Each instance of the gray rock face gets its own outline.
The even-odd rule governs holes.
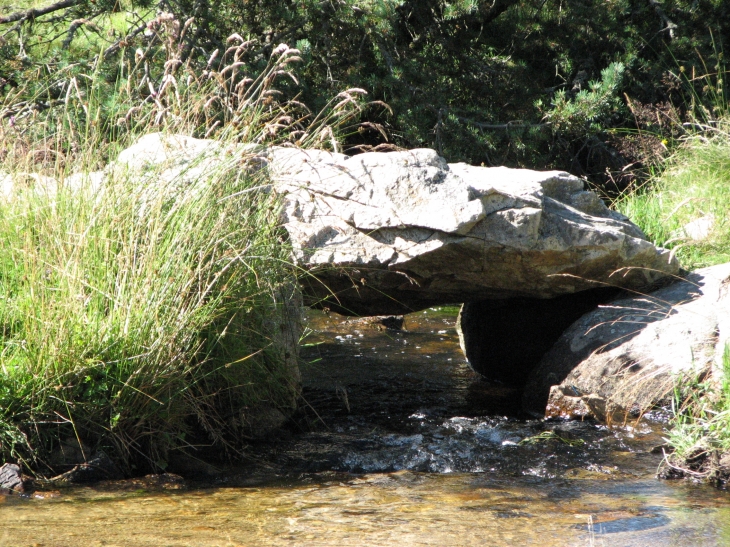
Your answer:
[[[0,468],[0,494],[11,492],[17,492],[21,493],[25,491],[24,483],[22,479],[21,471],[19,466],[15,464],[5,463]]]
[[[648,243],[639,229],[624,217],[607,209],[595,193],[584,191],[582,181],[566,173],[478,167],[447,163],[432,150],[364,154],[352,157],[324,152],[281,148],[269,150],[270,169],[277,189],[285,193],[285,221],[299,262],[309,271],[304,280],[309,301],[345,313],[367,315],[404,313],[440,303],[520,297],[547,298],[601,286],[644,287],[678,268],[667,252]]]
[[[722,356],[730,335],[730,300],[727,295],[730,284],[730,263],[700,270],[688,275],[685,280],[647,294],[620,298],[602,306],[578,320],[565,332],[532,373],[524,395],[524,406],[531,411],[551,417],[594,417],[600,420],[622,420],[628,414],[642,411],[669,398],[677,375],[722,369]]]
[[[327,307],[346,314],[371,315],[401,314],[436,304],[510,298],[548,298],[602,286],[642,288],[679,268],[668,252],[649,243],[639,229],[619,213],[609,211],[595,193],[586,191],[582,181],[566,173],[478,167],[447,163],[432,150],[363,154],[351,157],[324,151],[277,147],[265,149],[230,145],[184,137],[148,135],[123,152],[108,172],[127,169],[141,172],[150,165],[169,167],[157,176],[167,181],[199,176],[227,161],[245,170],[267,167],[274,189],[284,197],[283,217],[302,276],[306,304]]]

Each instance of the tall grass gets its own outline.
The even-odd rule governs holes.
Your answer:
[[[261,182],[243,171],[221,169],[212,175],[182,185],[176,180],[153,179],[154,190],[119,175],[109,180],[101,193],[62,190],[54,200],[31,190],[0,206],[0,274],[2,346],[0,357],[0,449],[4,455],[32,459],[51,452],[57,439],[69,436],[106,449],[127,465],[144,458],[163,467],[169,449],[197,442],[220,443],[234,447],[243,434],[247,408],[262,403],[291,408],[296,396],[296,380],[282,356],[278,330],[285,317],[293,288],[286,245],[282,245],[275,195],[251,190]]]
[[[164,468],[171,451],[205,445],[236,452],[246,440],[247,424],[260,406],[292,409],[298,394],[298,371],[283,339],[289,320],[297,321],[296,283],[285,235],[279,225],[279,201],[266,183],[264,172],[249,169],[246,154],[235,143],[280,144],[337,149],[341,134],[354,129],[364,90],[343,91],[317,116],[278,89],[285,81],[297,82],[292,69],[299,51],[280,45],[261,72],[253,73],[247,57],[255,45],[236,35],[200,69],[179,59],[187,25],[161,13],[147,28],[154,35],[147,47],[123,54],[121,65],[111,73],[100,55],[94,64],[62,67],[33,100],[20,99],[28,94],[11,90],[0,105],[0,179],[15,182],[0,206],[0,458],[19,460],[40,471],[63,439],[70,437],[91,451],[103,449],[127,470]],[[110,169],[101,188],[88,177],[83,184],[62,184],[72,172],[98,169],[140,135],[153,131],[216,138],[238,152],[196,170],[196,165],[172,178],[159,175],[165,165],[142,174]],[[55,178],[49,193],[36,184],[42,174]]]
[[[730,261],[730,120],[724,119],[705,131],[689,135],[682,145],[668,160],[662,171],[649,182],[648,188],[621,197],[616,203],[616,208],[641,227],[655,244],[673,249],[683,266],[689,270]]]

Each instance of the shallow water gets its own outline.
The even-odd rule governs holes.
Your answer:
[[[0,546],[65,546],[108,545],[141,546],[363,545],[566,546],[713,546],[730,545],[730,500],[727,492],[688,483],[659,481],[653,478],[661,457],[650,449],[662,443],[662,416],[613,429],[586,423],[546,423],[519,416],[519,393],[481,381],[463,361],[454,329],[455,310],[441,309],[407,316],[405,333],[312,311],[309,326],[314,330],[305,349],[304,395],[308,405],[289,434],[251,448],[251,461],[203,484],[149,479],[69,489],[42,499],[0,498]]]

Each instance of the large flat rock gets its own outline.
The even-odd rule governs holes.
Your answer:
[[[305,291],[305,302],[349,314],[368,315],[401,314],[437,304],[511,298],[548,298],[598,287],[615,286],[641,290],[679,268],[668,252],[649,243],[642,232],[625,217],[607,208],[595,193],[585,190],[583,181],[564,172],[479,167],[447,163],[432,150],[422,149],[401,152],[367,153],[351,157],[325,151],[278,147],[263,149],[230,146],[186,137],[149,134],[121,154],[114,167],[139,170],[148,165],[168,165],[164,178],[200,176],[224,162],[238,162],[243,170],[266,165],[274,189],[283,196],[283,222],[288,232]]]
[[[285,221],[299,262],[307,269],[306,283],[309,300],[345,313],[367,315],[411,312],[434,304],[520,297],[549,298],[597,287],[616,286],[638,289],[646,287],[665,275],[677,273],[678,267],[667,251],[655,247],[634,224],[618,213],[609,210],[594,192],[585,191],[583,181],[566,173],[479,167],[447,163],[432,150],[364,154],[352,157],[320,151],[277,149],[269,151],[270,170],[278,188],[286,194]]]

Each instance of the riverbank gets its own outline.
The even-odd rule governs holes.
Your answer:
[[[672,249],[686,270],[730,262],[730,134],[730,122],[725,118],[701,127],[697,133],[687,138],[645,188],[624,197],[616,203],[617,208],[637,223],[655,244]],[[730,348],[726,348],[711,370],[702,370],[693,375],[677,378],[674,399],[674,417],[671,424],[668,453],[660,475],[666,478],[685,477],[700,480],[708,480],[719,486],[727,486],[730,475]]]
[[[147,51],[155,61],[130,67],[128,77],[111,86],[100,72],[87,75],[85,92],[74,87],[75,75],[64,81],[68,95],[40,115],[18,111],[11,92],[0,106],[0,131],[4,146],[0,158],[0,247],[0,325],[3,331],[0,358],[0,462],[17,462],[27,471],[48,478],[90,463],[108,460],[111,476],[127,476],[167,470],[181,455],[203,452],[220,461],[239,458],[248,440],[282,423],[295,407],[299,391],[297,360],[300,302],[290,251],[280,229],[278,196],[267,191],[263,173],[246,166],[246,156],[219,163],[194,177],[170,176],[163,166],[95,172],[136,136],[155,130],[194,134],[221,126],[220,142],[275,142],[302,128],[302,117],[287,124],[280,119],[297,108],[276,100],[275,83],[289,75],[288,66],[297,52],[285,46],[278,48],[263,71],[250,77],[235,70],[225,78],[203,77],[177,61],[179,50],[167,41]],[[169,83],[151,96],[139,88],[152,77]],[[338,124],[328,125],[326,113],[317,127],[334,140]],[[347,123],[353,105],[339,108],[337,122]],[[223,57],[224,64],[240,53],[240,40]],[[109,120],[109,100],[122,118]],[[280,120],[276,132],[269,125]],[[195,159],[185,169],[195,170]]]

